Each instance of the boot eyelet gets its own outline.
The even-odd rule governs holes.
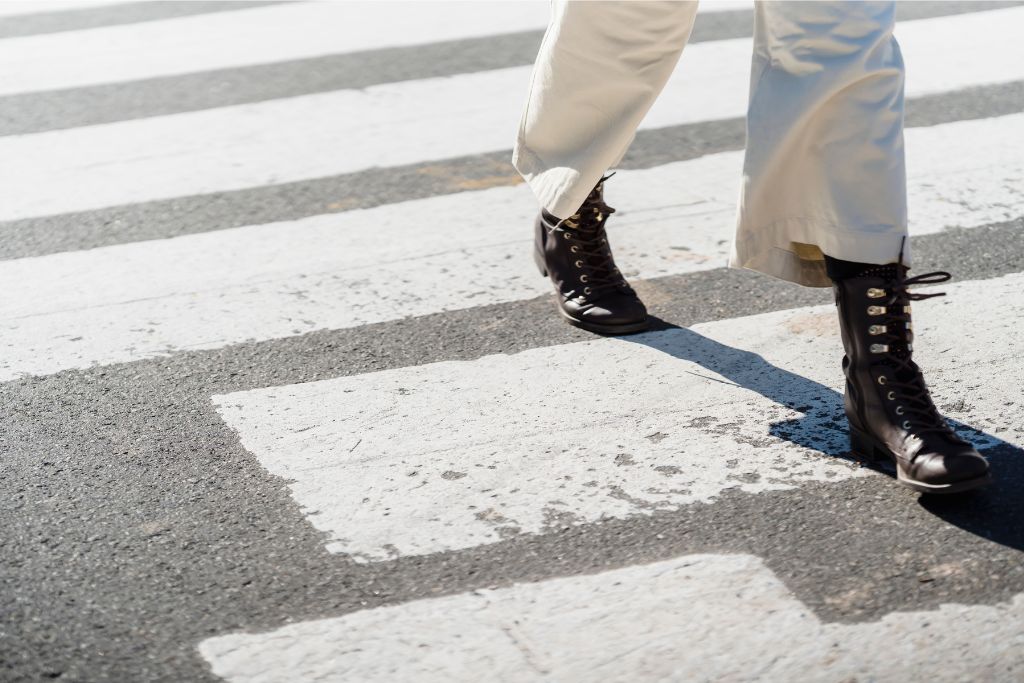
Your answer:
[[[871,325],[869,328],[869,334],[874,336],[882,334],[887,331],[887,325]]]
[[[571,239],[571,235],[567,232],[563,232],[563,237],[568,240],[569,239]]]
[[[874,288],[869,288],[867,291],[867,296],[870,298],[883,298],[886,294],[884,289]]]
[[[890,390],[887,394],[887,399],[891,401],[896,399],[895,398],[895,392]]]
[[[901,425],[904,430],[909,430],[911,427],[910,421],[906,420]]]
[[[896,410],[895,408],[895,413],[898,415],[902,415],[906,412],[903,406],[897,406]]]
[[[867,314],[871,316],[875,316],[882,315],[886,313],[886,306],[867,306]]]
[[[579,251],[579,247],[576,245],[572,245],[570,248],[571,253],[576,253]]]
[[[886,344],[872,344],[870,347],[870,352],[878,354],[885,353],[889,352],[889,346]]]
[[[582,260],[576,260],[574,263],[575,267],[577,268],[581,268],[583,264]]]
[[[584,283],[588,282],[589,279],[587,275],[581,275],[580,277],[580,281]]]
[[[590,287],[585,287],[583,291],[585,293],[584,294],[588,295],[591,294],[592,290]]]
[[[880,375],[877,379],[878,384],[882,385],[886,385],[887,379],[885,375]]]

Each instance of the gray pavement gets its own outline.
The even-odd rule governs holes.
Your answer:
[[[287,483],[262,468],[213,409],[211,395],[564,344],[591,337],[559,322],[547,297],[228,347],[0,383],[0,454],[0,681],[216,681],[195,648],[202,639],[229,632],[270,630],[284,624],[434,596],[605,570],[697,552],[756,554],[824,622],[874,621],[893,611],[932,609],[949,602],[992,605],[1024,591],[1024,499],[1015,491],[1024,474],[1021,448],[1005,443],[987,451],[998,483],[981,494],[932,501],[875,477],[752,495],[729,491],[714,502],[639,518],[568,527],[470,549],[363,565],[324,550],[323,540],[289,495]],[[9,135],[177,112],[333,89],[528,63],[540,37],[534,32],[406,48],[67,91],[0,97],[0,134]],[[0,224],[0,259],[15,259],[288,219],[467,190],[483,179],[489,187],[517,182],[502,152],[276,186],[199,196]],[[663,326],[680,326],[829,302],[829,291],[800,288],[745,272],[718,269],[639,282],[637,287]],[[914,238],[919,272],[943,266],[961,280],[982,280],[1020,271],[1024,262],[1023,221],[1018,220]],[[0,38],[235,9],[256,3],[131,3],[0,21]],[[642,168],[742,147],[743,121],[732,120],[642,132],[623,167]],[[908,105],[908,126],[919,126],[1024,111],[1024,82],[919,98]],[[698,40],[749,35],[750,12],[728,12],[704,23]],[[1011,3],[928,3],[901,4],[904,17],[934,16]],[[830,396],[832,418],[843,420],[839,396]]]

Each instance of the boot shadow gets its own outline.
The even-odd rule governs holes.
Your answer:
[[[848,427],[843,406],[843,396],[831,388],[771,364],[759,355],[723,344],[691,330],[654,318],[651,331],[621,338],[626,341],[645,345],[704,368],[739,386],[755,392],[778,404],[802,413],[802,417],[769,424],[769,435],[830,456],[854,462],[862,462],[849,450]],[[1009,547],[1024,549],[1024,497],[1017,494],[1015,483],[1024,481],[1024,449],[956,420],[948,421],[962,438],[969,440],[989,459],[995,483],[976,493],[944,496],[922,495],[917,499],[922,508],[956,526]],[[875,468],[891,476],[895,476],[894,467]],[[841,355],[837,351],[836,368],[838,373]],[[708,381],[722,381],[715,377],[708,377]]]

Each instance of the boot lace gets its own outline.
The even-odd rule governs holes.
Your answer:
[[[912,359],[912,341],[913,337],[910,310],[910,302],[945,296],[944,292],[929,293],[911,292],[909,288],[915,285],[937,284],[949,281],[952,275],[945,271],[936,271],[906,278],[907,269],[903,264],[903,248],[901,244],[898,265],[883,267],[894,270],[895,274],[886,285],[884,332],[876,337],[887,342],[887,354],[884,363],[893,368],[895,377],[886,379],[885,383],[889,390],[887,397],[893,401],[897,393],[901,402],[896,411],[904,417],[903,428],[918,434],[933,432],[952,433],[951,428],[938,411],[931,398],[919,366]]]
[[[577,213],[563,219],[549,231],[558,232],[571,244],[571,250],[576,256],[575,266],[584,272],[580,277],[580,281],[584,283],[583,295],[596,298],[605,291],[614,290],[632,291],[615,264],[605,231],[605,224],[609,216],[617,210],[604,202],[602,190],[604,182],[614,175],[614,172],[601,178]]]

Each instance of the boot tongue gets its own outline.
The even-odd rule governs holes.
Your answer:
[[[591,247],[591,254],[586,259],[587,264],[593,268],[591,274],[592,282],[598,284],[609,281],[620,280],[621,276],[615,273],[611,268],[612,260],[604,225],[607,216],[597,217],[602,211],[599,207],[585,205],[580,212],[579,227],[575,230],[581,238],[594,241]],[[604,240],[603,244],[597,240]]]
[[[611,276],[611,272],[608,267],[607,244],[595,245],[593,254],[587,258],[587,264],[595,268],[593,275],[598,278],[607,278]],[[604,237],[605,234],[600,225],[586,225],[582,224],[578,230],[580,236],[586,239],[598,239]]]

